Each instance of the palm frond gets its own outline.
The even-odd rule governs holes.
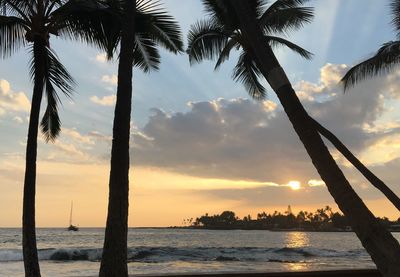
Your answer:
[[[74,80],[70,74],[67,70],[61,63],[55,53],[50,49],[46,47],[47,53],[47,66],[46,70],[47,74],[47,77],[51,83],[63,93],[66,97],[71,97],[73,89],[76,84]]]
[[[219,55],[219,57],[214,68],[214,70],[218,70],[222,63],[229,59],[230,53],[232,49],[236,47],[236,48],[240,47],[239,41],[234,38],[230,38],[223,49],[222,50]]]
[[[18,17],[12,16],[0,16],[0,55],[4,58],[9,56],[16,52],[19,49],[24,46],[26,42],[25,39],[25,30],[26,26],[24,21]]]
[[[264,36],[267,42],[272,47],[276,47],[285,46],[287,47],[304,58],[308,60],[312,59],[313,55],[312,53],[297,45],[285,39],[279,37],[271,36]]]
[[[200,62],[206,59],[211,60],[218,57],[226,45],[228,41],[229,37],[222,29],[219,25],[212,21],[208,20],[202,20],[192,25],[189,31],[188,36],[188,47],[187,52],[189,56],[189,60],[191,64]]]
[[[144,33],[142,34],[136,34],[135,39],[134,62],[134,66],[135,66],[141,69],[146,73],[152,70],[158,70],[160,62],[160,55],[156,44],[149,35]]]
[[[273,9],[269,9],[263,14],[259,20],[260,24],[266,34],[277,33],[282,33],[286,34],[292,31],[298,30],[306,24],[310,23],[314,17],[314,9],[311,7],[292,7],[280,6]],[[274,2],[276,3],[280,1]]]
[[[63,94],[69,98],[71,98],[72,93],[75,82],[69,73],[66,69],[61,63],[58,59],[56,55],[48,48],[45,49],[47,50],[46,57],[47,57],[46,66],[45,84],[46,86],[46,95],[48,103],[47,108],[41,123],[42,131],[47,141],[54,141],[60,133],[61,129],[61,123],[58,115],[58,111],[57,107],[60,100],[59,96],[56,90],[56,88],[60,90]]]
[[[400,1],[396,0],[391,0],[390,7],[392,16],[392,20],[391,22],[393,26],[397,32],[397,36],[400,40]]]
[[[295,8],[301,6],[310,1],[311,0],[277,0],[271,5],[270,5],[269,9],[273,10],[291,8]]]
[[[136,5],[136,10],[143,13],[147,13],[152,11],[159,10],[161,6],[161,2],[157,0],[137,0]],[[121,1],[123,2],[125,0]]]
[[[233,71],[233,75],[232,76],[235,81],[243,83],[243,84],[251,97],[257,100],[265,99],[266,95],[266,90],[262,85],[259,80],[261,73],[258,68],[253,57],[249,51],[243,51],[240,56],[238,62]]]
[[[119,18],[112,9],[111,9],[101,1],[93,0],[70,0],[50,13],[51,29],[54,34],[69,39],[77,40],[97,47],[107,52],[107,53],[112,52],[110,44],[115,44],[115,36],[119,34],[120,29],[114,30],[116,25],[115,23]]]
[[[379,76],[392,72],[396,65],[400,65],[400,41],[395,41],[386,43],[382,46],[374,56],[356,65],[349,70],[342,79],[341,81],[344,85],[345,91],[356,84],[370,77]]]
[[[2,8],[3,15],[14,16],[22,19],[27,22],[29,22],[29,17],[33,12],[33,6],[35,5],[32,1],[10,0],[0,0],[0,5]]]
[[[169,51],[174,53],[183,52],[183,47],[182,34],[179,26],[172,16],[168,15],[160,6],[156,9],[145,11],[138,9],[135,20],[136,32],[141,33],[145,33],[149,34],[154,41],[165,48]]]
[[[254,12],[255,18],[259,18],[264,12],[266,5],[268,1],[262,0],[250,0],[248,2],[250,9]]]
[[[43,83],[45,87],[45,91],[47,100],[47,108],[41,122],[41,128],[47,142],[48,141],[54,141],[60,132],[61,124],[58,115],[58,105],[60,102],[60,98],[57,89],[70,99],[71,97],[75,83],[72,77],[58,59],[56,55],[50,48],[43,46],[42,53],[42,57],[44,60],[43,66],[44,76]],[[35,76],[36,68],[38,63],[33,56],[30,63],[30,72],[32,80],[34,80],[38,77]],[[33,47],[31,47],[31,51],[33,54]]]
[[[42,132],[45,138],[46,142],[54,142],[58,136],[61,130],[61,122],[58,113],[58,103],[59,101],[56,96],[57,94],[51,82],[48,79],[45,86],[46,89],[47,107],[40,124]]]
[[[209,16],[210,20],[211,21],[216,24],[225,25],[229,22],[232,22],[232,15],[235,13],[231,13],[229,9],[231,8],[229,5],[229,0],[218,0],[220,1],[212,0],[202,0],[203,5],[205,9],[206,14]]]

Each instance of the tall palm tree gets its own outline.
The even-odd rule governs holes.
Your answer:
[[[285,73],[274,54],[272,48],[278,44],[287,46],[307,58],[307,53],[290,43],[276,39],[270,33],[284,33],[288,30],[298,29],[312,18],[312,10],[300,6],[307,0],[278,0],[265,10],[265,0],[202,0],[211,19],[195,24],[189,35],[189,54],[192,60],[198,62],[204,59],[217,59],[217,66],[223,61],[229,58],[229,49],[241,49],[242,51],[232,77],[244,83],[250,93],[256,96],[262,96],[265,92],[256,77],[263,75],[277,95],[294,128],[326,186],[340,208],[350,221],[353,229],[381,272],[385,276],[400,276],[400,247],[398,241],[381,225],[355,192],[347,180],[324,144],[315,126],[296,95]]]
[[[262,18],[259,19],[260,24],[268,25],[265,29],[265,37],[272,47],[281,46],[285,46],[299,54],[306,59],[310,59],[312,54],[299,46],[281,37],[274,36],[274,34],[285,34],[300,27],[304,24],[310,22],[313,16],[312,9],[296,6],[283,7],[278,4],[282,1],[277,1],[266,10]],[[378,177],[363,164],[334,134],[320,124],[314,119],[310,117],[319,133],[329,140],[346,159],[374,186],[384,194],[392,203],[400,212],[400,198]],[[237,81],[243,82],[250,96],[258,100],[265,98],[265,89],[259,80],[261,73],[257,67],[253,55],[242,46],[242,50],[239,61],[234,70],[233,74],[233,78]],[[200,42],[204,41],[213,43],[216,34],[215,31],[221,31],[217,24],[211,20],[199,21],[199,22],[193,26],[189,36],[189,46],[188,51],[191,63],[199,62],[203,59],[214,58],[215,52],[202,51],[202,45],[198,48]],[[237,30],[221,51],[214,69],[217,70],[223,62],[229,58],[230,52],[238,46],[243,45],[243,37]],[[220,45],[216,44],[212,51],[216,51]],[[222,39],[219,43],[224,43],[223,38]]]
[[[65,0],[37,0],[33,1],[11,0],[0,0],[0,5],[3,9],[3,13],[0,17],[0,55],[4,58],[10,56],[22,47],[29,46],[29,52],[31,56],[30,69],[30,74],[34,84],[32,98],[27,142],[26,153],[26,163],[24,183],[23,202],[23,251],[25,271],[25,276],[40,276],[36,242],[35,217],[36,171],[37,147],[37,140],[39,124],[39,117],[42,99],[44,92],[47,99],[47,107],[40,123],[41,129],[47,142],[55,140],[59,134],[61,125],[58,113],[58,105],[60,101],[60,92],[70,98],[74,85],[74,81],[68,72],[58,59],[50,45],[50,35],[71,39],[76,39],[100,46],[100,42],[94,35],[94,25],[103,6],[95,1]]]
[[[129,147],[132,89],[132,67],[136,66],[146,72],[159,67],[160,59],[158,45],[173,53],[182,52],[183,46],[180,29],[177,23],[162,7],[159,1],[145,0],[132,1],[134,0],[114,1],[108,1],[111,9],[119,15],[120,20],[113,18],[108,19],[113,23],[106,26],[105,34],[108,39],[108,56],[112,57],[120,42],[117,97],[114,122],[111,161],[111,169],[109,183],[109,202],[104,244],[100,270],[100,276],[128,276],[127,263],[127,243],[129,192]]]
[[[397,33],[397,40],[388,42],[383,44],[379,50],[371,57],[352,67],[345,75],[342,80],[345,90],[346,90],[360,82],[369,78],[386,74],[392,72],[396,66],[400,64],[400,0],[391,0],[390,6],[392,15],[392,24],[395,29]]]

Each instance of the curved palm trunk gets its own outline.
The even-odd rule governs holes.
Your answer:
[[[99,276],[114,276],[118,277],[128,276],[127,261],[127,245],[129,193],[129,148],[131,109],[134,42],[134,21],[136,5],[136,1],[132,0],[126,0],[124,6],[124,13],[119,63],[117,97],[113,129],[113,137],[111,159],[111,167],[109,183],[109,199],[108,212],[104,244],[100,272]]]
[[[37,143],[40,109],[44,85],[43,79],[44,81],[45,43],[41,38],[36,38],[33,45],[34,73],[34,87],[33,91],[30,115],[28,134],[26,153],[26,164],[24,184],[23,201],[23,252],[25,272],[25,276],[34,277],[40,276],[40,272],[36,242],[35,211],[36,177]]]
[[[276,93],[294,128],[322,179],[339,207],[349,220],[354,231],[384,277],[391,277],[400,276],[400,246],[397,240],[392,236],[390,232],[383,227],[365,205],[361,199],[355,192],[330,154],[304,108],[295,93],[290,83],[270,47],[266,45],[262,35],[262,31],[252,15],[246,1],[240,0],[233,0],[232,3],[240,22],[242,32],[254,53],[257,59],[260,70]]]
[[[360,172],[370,183],[384,194],[400,212],[400,198],[379,178],[372,172],[356,157],[354,155],[335,135],[319,123],[314,119],[310,117],[310,119],[313,123],[318,132],[332,143],[339,152]]]

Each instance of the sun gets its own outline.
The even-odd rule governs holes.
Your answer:
[[[302,187],[301,186],[300,182],[296,181],[290,181],[288,184],[289,187],[293,190],[298,190]]]

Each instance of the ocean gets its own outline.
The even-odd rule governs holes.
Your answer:
[[[376,268],[354,234],[349,232],[281,232],[238,230],[220,231],[210,230],[174,229],[138,229],[134,228],[129,230],[128,244],[129,248],[129,274],[145,274],[231,272],[257,272],[353,269]],[[104,233],[104,229],[96,228],[82,228],[77,232],[69,232],[64,229],[50,228],[38,229],[37,234],[41,270],[43,276],[96,276],[98,272]],[[0,229],[0,276],[23,276],[22,247],[21,229]],[[396,239],[400,240],[400,234],[395,232]]]

